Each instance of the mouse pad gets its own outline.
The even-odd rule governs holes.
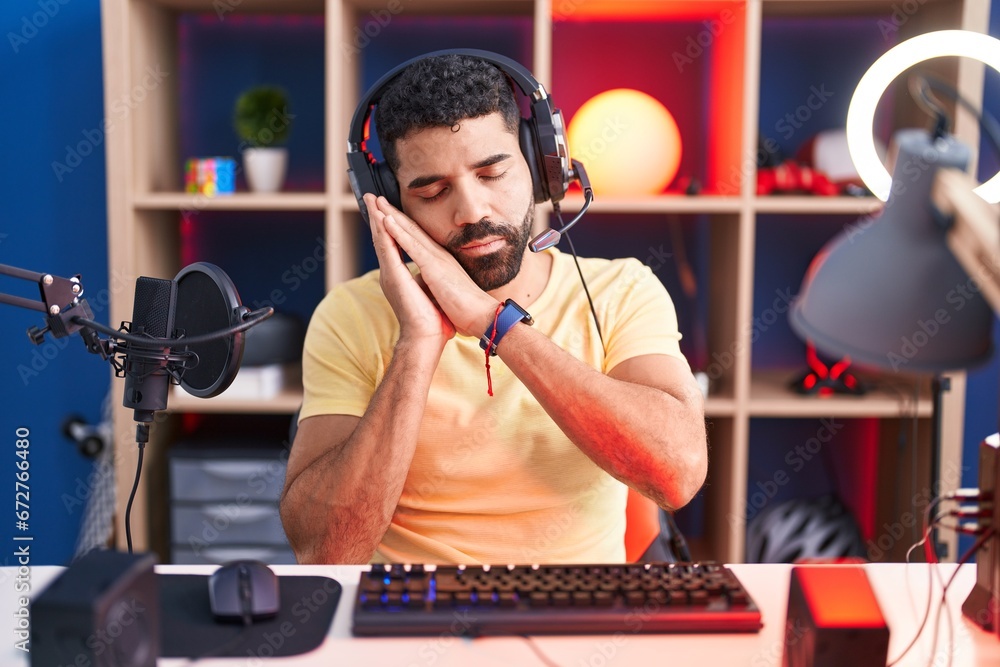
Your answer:
[[[160,585],[160,601],[161,657],[235,657],[258,658],[292,656],[308,652],[318,647],[329,632],[342,590],[341,585],[335,579],[319,576],[279,576],[280,610],[275,618],[255,622],[246,628],[239,622],[217,622],[209,609],[208,576],[157,574]]]

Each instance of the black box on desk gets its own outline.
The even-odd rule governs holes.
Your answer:
[[[977,576],[974,587],[962,608],[963,614],[985,630],[1000,635],[1000,535],[995,534],[983,543],[976,557]],[[980,505],[987,513],[979,519],[980,528],[983,532],[992,528],[1000,531],[1000,434],[994,433],[980,443],[978,461]]]
[[[796,567],[792,569],[784,642],[783,667],[883,667],[887,663],[889,631],[864,569],[858,566],[833,565]]]
[[[56,665],[91,665],[97,667],[154,667],[160,651],[159,590],[153,567],[156,561],[152,554],[131,555],[114,551],[93,551],[72,564],[31,603],[32,628],[31,635],[31,664],[35,667],[48,667]]]

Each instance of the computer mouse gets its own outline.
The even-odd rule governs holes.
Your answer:
[[[254,560],[235,560],[223,564],[209,576],[209,596],[211,610],[217,621],[241,621],[246,624],[276,616],[279,610],[280,602],[278,576],[265,563]]]

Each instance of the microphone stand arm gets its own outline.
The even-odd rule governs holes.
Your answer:
[[[45,273],[39,273],[0,263],[0,274],[36,283],[39,288],[41,299],[37,301],[0,292],[0,304],[4,304],[45,313],[45,326],[41,328],[33,326],[27,330],[28,337],[36,345],[40,345],[44,340],[46,333],[50,333],[56,338],[67,337],[77,332],[81,333],[89,352],[99,354],[106,360],[113,351],[110,348],[113,342],[101,340],[94,329],[74,321],[78,316],[88,320],[93,318],[93,312],[86,300],[81,298],[84,290],[79,274],[71,278],[64,278]]]

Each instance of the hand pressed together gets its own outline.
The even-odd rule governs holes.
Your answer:
[[[431,313],[435,312],[440,326],[450,331],[445,340],[455,333],[479,337],[492,322],[499,302],[476,284],[451,253],[429,236],[416,222],[394,207],[384,197],[364,196],[368,207],[373,239],[381,268],[381,286],[401,324],[401,337],[411,330],[415,336],[433,335]],[[404,251],[419,269],[418,276],[412,275],[402,260],[400,251]]]

